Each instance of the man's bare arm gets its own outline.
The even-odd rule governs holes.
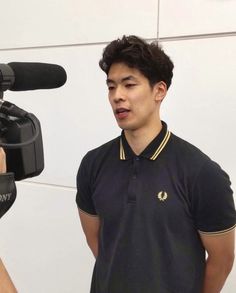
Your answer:
[[[17,293],[17,291],[6,269],[3,263],[0,258],[0,293]]]
[[[82,227],[85,234],[88,245],[90,248],[95,258],[97,257],[98,253],[98,241],[99,237],[100,221],[99,217],[90,215],[80,210],[79,209],[79,214]]]
[[[6,171],[6,156],[4,151],[3,148],[0,147],[0,173],[5,173]]]
[[[234,230],[230,230],[232,231],[226,233],[212,236],[200,233],[200,235],[203,245],[208,253],[208,257],[206,263],[204,286],[203,293],[219,293],[222,289],[227,278],[232,268],[234,260],[234,256],[235,236]]]
[[[15,293],[17,292],[9,275],[3,263],[0,258],[0,293]],[[0,146],[0,173],[5,173],[6,171],[6,156],[4,151]]]

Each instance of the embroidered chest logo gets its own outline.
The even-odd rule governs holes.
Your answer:
[[[164,202],[168,197],[168,196],[167,192],[163,191],[161,191],[157,194],[157,198],[162,202]]]

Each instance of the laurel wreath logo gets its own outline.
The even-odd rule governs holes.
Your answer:
[[[160,191],[157,195],[158,199],[163,202],[168,198],[168,196],[167,192],[163,191]]]

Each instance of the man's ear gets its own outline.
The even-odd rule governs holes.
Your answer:
[[[159,82],[158,82],[154,85],[155,99],[157,101],[161,102],[165,97],[167,93],[167,86],[165,82],[161,81]]]

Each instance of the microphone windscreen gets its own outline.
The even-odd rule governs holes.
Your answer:
[[[15,81],[10,90],[13,91],[23,91],[41,89],[46,89],[57,88],[65,84],[67,77],[66,72],[64,68],[58,65],[54,64],[42,63],[20,62],[12,62],[8,64],[12,69],[15,75]]]

